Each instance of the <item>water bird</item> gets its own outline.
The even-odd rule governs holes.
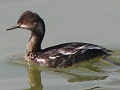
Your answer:
[[[80,62],[85,61],[98,57],[102,57],[102,58],[110,56],[110,50],[98,45],[91,44],[87,43],[77,42],[72,42],[61,44],[46,48],[47,49],[41,49],[41,44],[44,37],[45,31],[45,24],[43,20],[38,14],[31,11],[26,11],[22,13],[22,14],[18,20],[16,25],[9,28],[6,30],[11,30],[19,28],[24,29],[30,31],[31,31],[31,36],[29,40],[27,45],[27,49],[25,55],[25,60],[30,61],[37,63],[41,66],[53,68],[61,67],[59,68],[65,68],[69,66],[71,66],[75,63],[79,63]]]

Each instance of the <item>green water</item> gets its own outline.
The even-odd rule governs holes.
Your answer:
[[[33,63],[27,62],[23,59],[24,55],[24,53],[20,53],[12,55],[11,55],[4,58],[5,64],[9,64],[7,65],[12,67],[10,68],[13,69],[11,73],[12,74],[17,75],[12,79],[18,82],[14,82],[15,83],[21,82],[22,84],[23,80],[22,81],[20,80],[24,78],[28,80],[27,81],[26,86],[24,87],[21,85],[20,89],[34,90],[69,90],[67,89],[72,90],[119,90],[120,86],[119,87],[120,82],[119,80],[120,70],[120,66],[117,66],[109,62],[104,61],[103,59],[97,58],[86,62],[82,62],[78,64],[76,64],[71,67],[66,68],[62,69],[58,68],[54,69],[55,68],[41,68],[40,66]],[[109,58],[113,61],[120,63],[120,52],[118,51],[114,51],[114,54]],[[19,70],[20,67],[21,72],[26,74],[22,77],[19,77],[20,76],[21,76],[21,73],[19,72],[20,74],[14,74],[18,71],[14,70],[17,69]],[[16,79],[20,79],[18,81]],[[15,67],[15,68],[11,68],[13,67]],[[10,84],[9,85],[10,87]]]
[[[101,59],[95,59],[88,62],[84,62],[80,63],[68,68],[62,69],[41,68],[35,65],[30,64],[25,62],[23,58],[24,57],[24,53],[26,49],[26,45],[30,36],[30,32],[20,29],[8,32],[7,33],[6,29],[16,24],[17,21],[22,12],[29,10],[36,12],[41,16],[45,22],[46,26],[46,33],[42,44],[42,48],[49,47],[61,43],[72,42],[74,41],[92,43],[100,45],[108,48],[114,51],[114,54],[110,58],[110,60],[120,63],[120,0],[58,0],[36,0],[32,1],[28,0],[1,0],[0,3],[0,89],[3,90],[27,90],[25,89],[32,90],[120,90],[120,67],[112,64]]]

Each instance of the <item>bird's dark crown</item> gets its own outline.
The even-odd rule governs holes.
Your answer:
[[[38,29],[39,26],[39,28],[42,27],[40,28],[45,29],[45,25],[43,19],[36,13],[30,12],[32,11],[27,11],[23,12],[19,19],[18,18],[17,25],[14,26],[6,30],[12,30],[13,29],[20,28],[29,30],[33,31],[32,30]],[[38,26],[38,24],[39,24],[39,25]]]

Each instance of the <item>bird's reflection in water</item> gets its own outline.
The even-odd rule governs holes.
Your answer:
[[[53,73],[52,74],[60,75],[64,77],[66,77],[67,81],[70,83],[81,82],[90,81],[99,80],[103,80],[107,78],[109,76],[103,76],[105,75],[101,76],[97,76],[85,75],[81,75],[77,74],[67,71],[65,70],[67,69],[55,69],[47,68],[46,71],[47,69],[48,73],[52,71]],[[33,64],[29,63],[27,71],[28,73],[28,80],[31,87],[28,89],[26,90],[43,90],[43,87],[41,79],[42,78],[41,75],[41,70],[39,66],[32,63]]]
[[[39,69],[39,67],[30,63],[29,64],[29,68],[27,69],[28,75],[28,80],[31,87],[28,89],[26,90],[43,90],[43,86],[41,82],[41,69]]]
[[[42,85],[41,77],[43,79],[42,80],[46,79],[46,77],[42,77],[41,76],[41,72],[44,72],[45,69],[45,73],[43,74],[49,73],[47,74],[52,74],[57,76],[61,76],[59,77],[62,78],[62,77],[68,81],[68,83],[82,82],[82,83],[87,82],[87,83],[91,83],[91,81],[96,81],[103,80],[103,83],[108,76],[109,78],[109,73],[116,71],[118,72],[120,71],[118,67],[119,66],[113,65],[115,64],[105,63],[103,60],[95,59],[92,61],[82,62],[74,65],[74,66],[62,69],[56,68],[52,69],[54,68],[48,68],[40,69],[39,65],[36,65],[36,63],[27,62],[22,58],[24,54],[23,53],[12,55],[6,57],[5,60],[6,62],[7,60],[7,63],[15,65],[19,66],[17,65],[19,65],[23,67],[24,65],[25,69],[27,66],[28,79],[30,86],[29,88],[25,89],[26,90],[44,90],[42,89],[46,86],[45,85]],[[120,59],[120,51],[118,52],[114,56],[110,57],[110,59],[119,63]],[[92,88],[92,86],[87,88],[86,90],[92,90],[96,88],[103,88],[99,86],[95,86],[95,84]],[[54,77],[53,82],[55,82],[57,78],[58,77]],[[57,83],[61,83],[61,79],[59,82],[58,80]],[[48,76],[47,78],[49,78],[50,79],[52,78]],[[57,85],[55,85],[51,87],[55,88],[53,87]],[[65,84],[66,86],[66,83]]]

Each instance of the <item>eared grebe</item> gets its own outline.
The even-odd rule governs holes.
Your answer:
[[[110,50],[107,49],[97,45],[85,43],[75,42],[66,43],[50,47],[45,49],[41,49],[41,43],[43,39],[45,32],[45,25],[43,19],[36,13],[34,13],[30,11],[25,11],[20,17],[18,21],[17,20],[17,25],[14,26],[6,30],[10,30],[14,29],[19,28],[25,29],[31,31],[31,36],[27,45],[27,51],[26,49],[25,59],[29,61],[33,61],[38,63],[42,66],[55,68],[58,67],[64,68],[70,66],[71,66],[75,63],[76,63],[87,60],[100,56],[101,57],[105,57],[110,55]]]

